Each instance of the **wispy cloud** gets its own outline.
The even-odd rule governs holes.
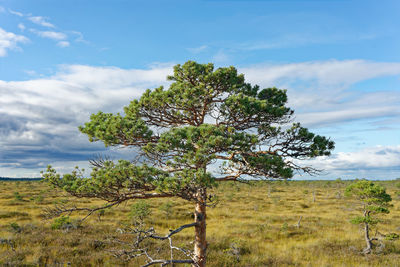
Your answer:
[[[344,34],[343,33],[337,34],[315,34],[317,33],[309,34],[303,33],[300,34],[296,33],[288,34],[261,40],[255,40],[237,44],[230,47],[236,50],[245,50],[249,51],[264,50],[297,47],[309,45],[321,44],[348,43],[354,41],[363,41],[372,40],[377,38],[377,34],[366,33]]]
[[[202,45],[202,46],[191,48],[187,48],[188,51],[192,53],[197,54],[202,52],[208,49],[209,47],[206,45]]]
[[[213,57],[212,56],[214,62],[221,64],[225,64],[229,62],[230,58],[230,57],[224,50],[220,50],[216,53],[215,53]]]
[[[35,29],[30,29],[30,31],[34,33],[43,38],[46,38],[58,41],[67,39],[67,35],[66,34],[61,32],[47,31],[39,31]]]
[[[71,34],[76,36],[75,40],[73,41],[87,44],[89,43],[88,41],[84,39],[84,37],[82,33],[78,31],[69,31],[70,34],[71,32]]]
[[[54,28],[55,26],[51,23],[46,20],[47,19],[41,16],[32,16],[27,18],[29,19],[29,20],[34,23],[45,27]]]
[[[400,75],[400,63],[382,62],[374,62],[363,60],[329,60],[327,61],[314,61],[297,63],[256,65],[251,67],[240,69],[245,73],[247,78],[257,83],[281,83],[288,80],[292,82],[297,80],[310,81],[315,81],[322,85],[349,85],[360,81],[383,76]]]
[[[0,27],[0,57],[3,57],[7,55],[7,50],[12,50],[19,49],[18,44],[21,43],[26,43],[30,40],[26,37],[21,35],[13,34],[15,33],[5,31],[4,29]]]
[[[83,35],[81,32],[72,30],[68,31],[58,30],[59,31],[49,30],[39,30],[34,28],[30,28],[29,31],[35,34],[40,37],[50,39],[56,41],[56,45],[62,48],[69,47],[72,41],[88,44],[89,42],[85,40]],[[11,9],[7,9],[9,13],[22,18],[26,23],[26,20],[37,25],[49,28],[58,28],[53,24],[49,22],[47,17],[39,16],[34,16],[31,14],[24,14],[20,12]],[[17,24],[21,32],[24,32],[27,28],[24,23],[21,22]],[[0,13],[1,11],[1,5],[0,7]]]
[[[11,9],[8,9],[9,13],[20,17],[23,17],[25,15],[23,13],[15,11]]]
[[[57,43],[57,47],[58,46],[63,48],[71,46],[69,45],[71,44],[67,41],[61,41]]]
[[[4,13],[5,12],[5,8],[1,6],[0,7],[0,13]]]

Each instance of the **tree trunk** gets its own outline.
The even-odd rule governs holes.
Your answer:
[[[372,242],[369,236],[369,227],[368,223],[364,222],[365,239],[367,246],[364,250],[363,252],[366,254],[367,254],[371,253],[372,249]]]
[[[206,251],[207,247],[206,236],[206,189],[198,189],[197,196],[198,200],[195,207],[195,221],[198,225],[195,228],[195,239],[194,252],[197,265],[195,264],[191,266],[196,267],[202,267],[206,266]]]

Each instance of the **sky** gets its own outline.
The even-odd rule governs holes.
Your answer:
[[[118,112],[133,99],[138,98],[146,89],[167,85],[166,76],[171,74],[173,65],[193,60],[203,63],[213,62],[216,67],[235,66],[245,77],[247,81],[265,88],[274,86],[287,90],[289,99],[288,105],[295,110],[295,119],[315,133],[330,137],[337,145],[331,156],[311,160],[305,163],[325,171],[317,178],[328,179],[343,178],[395,179],[400,177],[400,55],[400,1],[304,0],[259,1],[217,0],[199,1],[149,0],[145,1],[17,0],[0,0],[0,177],[38,177],[49,163],[62,173],[69,172],[75,166],[87,167],[87,160],[98,154],[109,154],[113,158],[129,158],[133,151],[126,148],[106,148],[100,143],[90,143],[85,135],[78,132],[78,126],[89,120],[89,115],[98,111]],[[299,179],[308,179],[308,176],[295,175]]]

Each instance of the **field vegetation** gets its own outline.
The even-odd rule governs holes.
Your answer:
[[[225,183],[212,190],[219,200],[217,205],[207,213],[208,259],[208,266],[399,266],[400,258],[400,242],[397,237],[400,230],[400,212],[399,181],[375,182],[385,187],[393,199],[389,214],[378,216],[381,220],[377,227],[371,229],[371,236],[380,238],[372,253],[365,256],[362,252],[365,245],[362,226],[349,223],[351,218],[360,214],[359,204],[355,198],[346,197],[344,191],[351,181],[284,181],[240,183]],[[144,263],[143,258],[137,258],[126,261],[124,257],[114,257],[125,246],[124,242],[133,242],[134,237],[125,230],[137,223],[139,218],[145,229],[152,227],[162,236],[183,224],[193,222],[192,203],[177,198],[163,199],[152,199],[144,201],[130,201],[117,207],[94,214],[82,222],[78,220],[87,214],[78,212],[58,218],[46,219],[45,210],[56,205],[91,207],[104,203],[98,200],[80,199],[71,197],[64,192],[50,188],[47,183],[23,181],[16,182],[2,181],[0,185],[0,265],[51,266],[62,266],[70,264],[74,266],[139,266]],[[192,248],[193,232],[184,230],[173,237],[173,243],[182,247]],[[155,254],[165,258],[169,252],[166,241],[150,242],[145,244],[153,248]]]

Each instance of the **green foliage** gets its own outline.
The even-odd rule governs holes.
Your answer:
[[[167,202],[163,202],[159,207],[159,211],[160,210],[165,213],[166,217],[166,218],[170,218],[169,217],[173,210],[173,206],[174,206],[173,202],[169,201],[165,201]]]
[[[377,185],[370,181],[365,180],[361,180],[352,184],[347,187],[345,193],[348,196],[354,196],[364,204],[366,205],[366,209],[378,213],[384,213],[388,212],[387,207],[391,206],[389,203],[392,199],[390,195],[386,193],[386,189],[379,185]]]
[[[21,196],[19,192],[14,192],[14,197],[16,201],[23,201],[23,197]]]
[[[151,213],[150,204],[143,200],[139,200],[132,204],[130,214],[129,214],[132,219],[136,221],[142,222],[151,215]]]
[[[373,224],[379,223],[377,219],[372,217],[374,214],[385,213],[389,213],[389,209],[387,209],[391,206],[389,203],[392,199],[390,195],[386,193],[386,189],[385,188],[370,181],[360,180],[347,186],[345,192],[346,196],[352,196],[356,198],[360,203],[363,208],[364,215],[356,217],[351,220],[352,223],[358,224],[362,223]]]
[[[327,138],[312,133],[297,122],[287,129],[283,129],[278,125],[285,124],[292,119],[293,111],[286,106],[287,98],[286,91],[274,87],[262,89],[257,85],[246,83],[243,74],[238,74],[234,67],[214,69],[214,64],[200,64],[188,60],[184,65],[175,65],[173,75],[167,78],[172,82],[168,88],[160,87],[147,91],[124,108],[124,114],[98,113],[91,116],[89,121],[79,128],[81,132],[87,134],[90,142],[101,141],[107,146],[129,146],[138,148],[154,165],[136,165],[130,162],[121,160],[117,162],[106,161],[92,169],[89,179],[84,179],[83,171],[78,168],[71,173],[62,176],[49,166],[43,175],[46,181],[77,196],[90,197],[102,197],[114,201],[123,199],[127,192],[158,192],[187,199],[193,199],[197,189],[215,187],[218,181],[235,172],[234,180],[244,176],[252,176],[256,178],[292,178],[294,169],[308,172],[310,169],[291,164],[290,159],[303,159],[326,155],[334,148],[334,143]],[[208,172],[207,167],[218,159],[221,166],[221,175]],[[264,151],[259,151],[262,146],[269,148]]]
[[[386,235],[385,234],[385,239],[390,241],[394,241],[399,239],[400,237],[400,235],[396,233],[391,233]]]
[[[350,222],[354,224],[358,224],[365,223],[373,225],[374,224],[376,224],[380,221],[377,219],[373,218],[370,216],[358,216],[351,219]]]
[[[72,226],[72,222],[69,216],[60,216],[62,217],[55,218],[51,226],[52,229],[65,229]]]
[[[21,225],[20,227],[18,224],[19,223],[13,222],[9,224],[9,226],[12,232],[19,233],[22,231]]]

